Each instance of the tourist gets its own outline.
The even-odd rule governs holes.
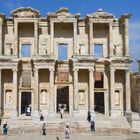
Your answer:
[[[44,117],[42,113],[41,113],[40,117],[40,121],[44,121]]]
[[[64,105],[62,103],[60,110],[60,114],[62,120],[63,117],[64,109]]]
[[[89,123],[91,120],[91,115],[90,111],[88,111],[88,114],[87,119]]]
[[[46,127],[45,123],[43,123],[42,130],[42,135],[46,135]]]
[[[27,108],[26,116],[31,116],[31,109],[29,105]]]
[[[65,138],[70,138],[70,134],[69,125],[67,123],[65,130]]]
[[[8,131],[8,126],[7,121],[4,125],[3,123],[3,135],[7,135]]]
[[[90,124],[91,132],[93,132],[94,131],[95,133],[95,121],[93,120],[92,119],[90,123],[91,125]]]

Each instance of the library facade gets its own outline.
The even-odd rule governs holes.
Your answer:
[[[35,118],[39,117],[40,112],[47,117],[55,117],[59,111],[60,107],[64,105],[64,112],[71,117],[82,116],[87,116],[88,110],[92,114],[101,113],[108,116],[112,116],[116,117],[121,116],[125,116],[126,112],[131,112],[130,93],[130,74],[131,58],[129,54],[128,21],[131,15],[127,14],[122,15],[120,18],[116,18],[111,14],[99,9],[95,12],[87,15],[83,18],[81,18],[79,13],[75,14],[70,13],[67,8],[61,8],[54,12],[49,12],[46,17],[41,17],[40,12],[39,11],[29,7],[30,8],[20,8],[16,9],[11,12],[11,17],[6,17],[4,14],[0,14],[0,94],[0,113],[3,118],[20,118],[26,113],[26,107],[30,106],[31,110],[31,116]]]

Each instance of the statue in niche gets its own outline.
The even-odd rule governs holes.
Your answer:
[[[80,90],[82,91],[79,91],[79,104],[82,104],[80,105],[85,104],[84,100],[85,102],[85,94],[84,90]]]
[[[47,90],[41,90],[41,104],[47,104]]]
[[[121,44],[116,44],[118,45],[114,45],[115,53],[115,55],[120,56],[122,55],[122,49]]]
[[[80,50],[80,54],[82,55],[85,55],[86,53],[86,48],[85,44],[79,44],[80,48],[79,46]]]
[[[5,102],[6,100],[5,104],[8,106],[12,105],[12,91],[10,90],[8,90],[6,91]]]
[[[115,105],[118,106],[120,105],[120,92],[119,91],[115,91]]]

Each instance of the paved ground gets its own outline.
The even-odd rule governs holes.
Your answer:
[[[105,134],[92,134],[94,135],[90,134],[86,135],[87,134],[80,134],[78,135],[72,135],[70,136],[70,140],[140,140],[140,134],[123,135],[119,134],[121,135]],[[65,140],[65,137],[62,135],[49,135],[43,136],[39,134],[24,134],[20,135],[14,135],[0,136],[0,140]]]

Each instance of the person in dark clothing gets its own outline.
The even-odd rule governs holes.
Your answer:
[[[90,111],[88,111],[88,114],[87,119],[89,123],[91,120],[91,115]]]
[[[46,127],[45,122],[42,127],[42,133],[43,131],[42,135],[46,135]]]
[[[7,135],[8,131],[8,126],[7,121],[4,125],[3,123],[3,135]]]
[[[40,120],[40,121],[44,121],[44,117],[41,113]]]
[[[90,129],[91,127],[91,132],[93,132],[94,131],[95,133],[95,121],[93,120],[89,123],[91,124]]]

